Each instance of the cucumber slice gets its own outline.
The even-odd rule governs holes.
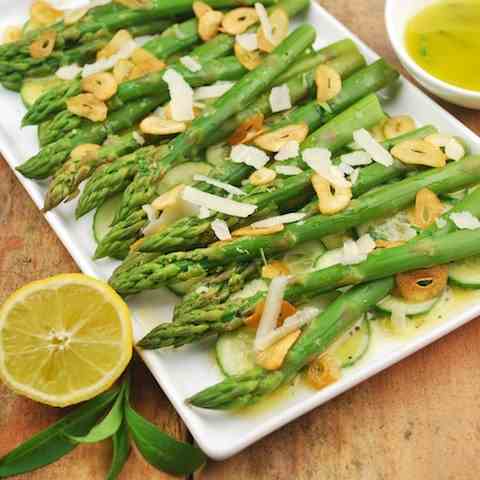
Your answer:
[[[206,162],[215,167],[221,167],[229,157],[230,153],[231,147],[225,143],[220,143],[209,147],[206,151]]]
[[[94,217],[93,226],[93,231],[94,237],[97,243],[101,241],[109,231],[111,224],[121,203],[122,195],[120,194],[106,200],[97,210]]]
[[[187,162],[169,170],[158,184],[157,187],[157,193],[160,195],[181,184],[193,184],[193,177],[198,174],[201,175],[208,175],[212,168],[211,165],[204,162]]]
[[[64,83],[64,80],[54,76],[48,76],[50,77],[36,78],[28,78],[23,82],[22,87],[20,91],[21,98],[25,106],[29,109],[35,102],[35,101],[47,91]]]
[[[374,240],[397,241],[407,241],[415,237],[417,233],[410,223],[407,211],[402,211],[389,218],[383,218],[372,221],[357,227],[357,233],[359,237],[367,233],[371,235]]]
[[[310,271],[314,268],[321,256],[325,253],[326,249],[322,242],[314,240],[304,243],[288,252],[282,260],[288,265],[289,269],[292,274],[298,274]]]
[[[226,333],[220,336],[216,344],[216,355],[218,364],[223,373],[227,376],[240,375],[255,367],[255,355],[253,347],[255,336],[255,330],[247,327],[232,332]]]
[[[366,353],[370,345],[372,335],[370,321],[364,316],[351,331],[347,334],[345,338],[341,340],[338,346],[333,349],[332,353],[342,368],[350,367],[356,364]]]
[[[381,311],[387,313],[391,313],[394,311],[399,311],[403,312],[408,316],[413,316],[418,315],[425,314],[431,311],[441,297],[439,297],[423,302],[409,302],[403,299],[389,295],[387,297],[377,304],[377,308]]]
[[[449,267],[449,279],[451,283],[462,288],[475,289],[480,289],[480,256],[475,256],[459,262],[452,263]]]

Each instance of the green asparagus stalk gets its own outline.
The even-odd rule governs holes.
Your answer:
[[[167,98],[159,96],[158,98],[150,97],[126,106],[110,115],[105,123],[93,123],[83,130],[80,131],[74,130],[60,140],[48,145],[26,162],[16,169],[23,175],[28,178],[37,179],[43,179],[47,178],[56,172],[65,162],[74,148],[82,144],[89,143],[102,144],[109,134],[113,134],[129,128],[142,119],[158,106],[166,102]]]
[[[207,63],[203,63],[203,68],[197,72],[192,72],[181,65],[177,65],[173,68],[180,73],[189,84],[194,87],[200,86],[212,83],[218,80],[236,80],[244,75],[246,70],[238,61],[235,57],[226,57],[216,60],[212,60]],[[93,123],[76,115],[67,110],[65,110],[56,115],[50,124],[49,135],[45,138],[46,144],[52,143],[63,137],[66,133],[74,129],[84,129],[89,127]],[[144,98],[168,98],[168,85],[162,80],[163,85],[157,89],[154,95],[145,96]],[[158,74],[162,76],[166,73],[162,71]],[[129,103],[125,103],[124,106],[129,105]]]
[[[140,147],[138,140],[134,132],[130,132],[117,139],[111,144],[105,144],[99,151],[95,158],[69,159],[56,173],[50,184],[45,198],[43,211],[47,212],[59,205],[62,201],[71,199],[76,196],[81,182],[86,178],[98,167],[102,165],[109,164],[115,160],[136,150]]]
[[[35,59],[30,57],[13,62],[9,61],[0,61],[0,82],[7,88],[15,91],[19,91],[26,77],[41,77],[53,74],[57,71],[59,67],[76,63],[82,65],[90,61],[94,60],[96,53],[108,43],[113,36],[113,33],[106,31],[87,35],[83,44],[77,47],[66,50],[54,51],[47,59]],[[157,20],[138,26],[134,26],[130,29],[132,36],[138,36],[155,34],[163,31],[171,25],[171,21]]]
[[[325,352],[335,341],[350,330],[359,319],[380,301],[387,296],[394,286],[393,280],[390,278],[357,287],[342,295],[310,323],[288,353],[281,368],[275,371],[270,371],[257,367],[243,375],[231,377],[191,397],[188,401],[193,406],[210,409],[230,409],[242,407],[253,404],[295,378],[298,374],[311,360]]]
[[[171,168],[180,161],[192,151],[195,145],[201,144],[225,121],[237,113],[245,104],[249,104],[269,87],[276,77],[288,69],[288,68],[302,52],[312,44],[316,35],[315,31],[310,25],[303,25],[290,34],[264,61],[258,68],[248,73],[230,90],[208,109],[208,113],[193,121],[190,128],[171,142],[170,147],[170,153],[165,157],[165,161]],[[155,185],[164,171],[153,168],[145,175],[138,175],[126,191],[124,195],[124,200],[120,208],[118,220],[127,219],[131,214],[135,214],[141,206],[150,202],[155,196]],[[99,254],[103,248],[99,247]],[[162,168],[165,163],[162,159]]]
[[[278,254],[307,241],[318,239],[331,234],[340,233],[371,220],[393,214],[405,208],[414,201],[417,192],[423,188],[428,188],[438,194],[453,192],[474,184],[480,182],[480,156],[469,156],[458,162],[448,165],[444,168],[425,172],[409,177],[387,188],[380,189],[376,192],[370,192],[359,198],[353,200],[348,208],[340,213],[332,216],[316,215],[304,221],[286,226],[282,232],[274,235],[255,237],[245,237],[223,244],[213,245],[208,248],[170,254],[160,257],[149,263],[112,276],[110,283],[120,293],[125,295],[139,292],[146,289],[152,289],[175,281],[184,281],[197,276],[206,277],[210,269],[227,264],[233,259],[237,262],[244,262],[260,257],[262,251],[267,256]]]
[[[196,30],[198,26],[196,20],[190,20],[166,30],[160,39],[153,41],[143,47],[159,58],[165,59],[174,53],[194,44],[198,38]],[[24,120],[24,125],[39,124],[53,114],[65,109],[66,101],[69,97],[81,93],[80,81],[73,81],[71,86],[60,89],[56,89],[50,93],[46,93],[43,99],[38,101],[38,105],[34,105]],[[128,100],[141,98],[148,93],[155,93],[158,87],[153,80],[143,80],[142,82],[134,81],[121,86],[119,94],[111,103],[111,107],[118,108]],[[191,55],[205,61],[229,54],[233,50],[234,38],[228,35],[221,34],[212,40],[203,45],[198,52]],[[291,18],[309,6],[309,0],[282,0],[278,4]],[[163,81],[157,74],[151,77],[161,83],[159,88],[163,88]]]
[[[116,133],[125,129],[130,128],[157,107],[168,101],[168,92],[154,96],[144,98],[135,102],[129,103],[108,115],[106,123],[94,123],[85,121],[85,127],[78,130],[73,130],[62,139],[48,145],[32,158],[16,169],[29,178],[42,179],[51,176],[66,160],[71,151],[77,146],[83,143],[102,143],[108,134]],[[226,68],[218,68],[216,80],[223,80],[230,79],[234,76],[240,76],[244,70],[236,61],[221,64]],[[212,75],[199,74],[207,81],[212,81]],[[68,125],[67,132],[75,126]]]
[[[327,63],[347,75],[364,61],[358,52],[350,52],[352,44],[350,41],[341,41],[323,50],[323,58],[332,58]],[[103,185],[107,184],[103,177],[107,174],[107,169],[92,178],[83,192],[78,203],[76,213],[79,217],[98,207],[105,199],[102,194],[110,195],[108,188],[100,190],[95,185],[98,181]],[[270,103],[268,99],[269,94],[264,94],[256,102],[227,122],[219,130],[223,139],[228,136],[236,129],[235,125],[239,125],[252,116],[259,113],[266,115],[271,113]],[[218,167],[218,176],[214,172],[212,175],[228,183],[238,184],[242,180],[252,171],[249,166],[238,164],[234,164],[226,159],[224,163]],[[312,78],[311,72],[307,75],[301,75],[287,83],[290,89],[292,103],[294,104],[302,100],[308,93],[313,81],[306,81],[307,77]],[[129,162],[130,168],[128,172],[128,176],[136,174],[133,163]],[[191,154],[191,158],[199,158],[203,154],[200,150]],[[203,190],[212,190],[208,184],[196,185]],[[316,125],[316,121],[312,120],[311,126],[312,131]],[[215,134],[213,139],[208,140],[207,144],[219,137]],[[112,169],[108,173],[114,173],[115,164],[112,164]],[[119,159],[119,168],[124,164]],[[320,51],[315,56],[321,56]],[[343,50],[348,53],[342,55]],[[341,55],[335,59],[336,54]]]
[[[139,169],[148,168],[149,163],[154,162],[159,162],[168,151],[166,144],[155,147],[150,146],[142,148],[111,163],[96,171],[85,187],[78,204],[76,213],[80,216],[78,212],[85,213],[90,210],[89,205],[100,206],[105,200],[125,190],[128,185]]]
[[[439,228],[435,225],[423,232],[403,246],[387,249],[378,250],[369,255],[367,260],[356,265],[337,265],[310,273],[298,275],[285,292],[285,300],[296,304],[305,302],[320,294],[329,292],[341,287],[359,284],[405,272],[460,260],[480,253],[478,241],[480,230],[468,231],[459,231],[449,217],[452,212],[468,211],[476,216],[480,215],[480,190],[477,189],[443,216],[447,223],[445,227]],[[187,304],[179,307],[180,318],[173,324],[155,329],[140,342],[143,348],[159,348],[171,346],[180,346],[213,335],[237,329],[244,325],[244,320],[253,310],[256,305],[266,297],[263,292],[243,300],[214,305],[195,310]]]
[[[274,129],[293,123],[305,122],[311,127],[317,128],[318,124],[328,121],[358,99],[376,90],[383,88],[397,76],[396,72],[387,65],[383,60],[379,61],[351,76],[344,83],[342,92],[334,101],[330,102],[328,111],[319,106],[316,102],[312,102],[288,115],[270,128]],[[166,253],[177,250],[184,250],[210,243],[213,239],[210,226],[211,219],[203,220],[197,218],[190,217],[180,220],[166,230],[146,238],[139,247],[139,251]],[[268,187],[268,192],[263,192],[263,189],[254,189],[246,196],[235,199],[247,203],[253,203],[262,208],[270,202],[285,203],[300,196],[305,192],[312,193],[310,179],[312,172],[308,171],[289,179],[279,179]],[[350,111],[346,110],[344,114],[336,119],[332,120],[335,130],[340,122],[350,122],[350,118],[356,116],[357,109]],[[243,225],[241,219],[227,219],[231,227]],[[307,139],[307,144],[301,148],[309,148],[318,144]],[[422,130],[417,134],[425,136],[431,129]],[[388,141],[385,146],[390,149],[394,144]],[[301,164],[301,160],[297,158],[295,163]],[[322,145],[327,149],[331,145]],[[397,141],[404,141],[403,136]],[[396,168],[390,170],[397,172]],[[280,194],[280,202],[277,198]]]
[[[22,123],[24,126],[31,125],[37,125],[52,117],[55,114],[65,110],[67,99],[82,93],[81,81],[77,79],[69,82],[64,85],[51,89],[41,96],[31,107],[23,119]],[[169,28],[158,37],[146,43],[143,48],[151,53],[160,59],[165,60],[175,53],[193,45],[197,42],[198,38],[197,32],[198,26],[196,19],[191,19],[183,23],[174,25]],[[104,46],[94,49],[95,52]],[[131,33],[135,32],[130,30]]]
[[[350,142],[354,131],[358,128],[369,127],[379,122],[385,116],[376,96],[369,96],[359,102],[348,111],[344,112],[310,136],[307,144],[311,146],[323,146],[334,151]],[[140,231],[146,224],[147,220],[145,211],[138,209],[133,215],[115,225],[97,247],[96,256],[101,257],[108,255],[119,258],[119,251],[128,252],[130,246],[138,237]],[[193,240],[191,246],[202,233],[202,228],[191,231]],[[137,232],[131,225],[139,226]],[[182,232],[186,237],[188,228]],[[205,229],[205,222],[202,222],[203,232]]]

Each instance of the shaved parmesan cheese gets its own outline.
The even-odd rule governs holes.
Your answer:
[[[466,154],[465,149],[461,143],[457,139],[453,138],[449,140],[449,141],[445,147],[445,153],[448,159],[452,160],[457,161],[463,158]]]
[[[320,312],[319,308],[311,307],[305,307],[293,315],[287,318],[282,326],[267,334],[258,340],[258,348],[260,351],[268,348],[275,343],[276,343],[292,332],[311,322]]]
[[[71,64],[73,65],[64,66],[59,68],[56,72],[56,76],[61,79],[64,80],[72,80],[76,78],[82,71],[82,67],[76,64]]]
[[[342,162],[338,167],[341,172],[345,175],[349,175],[353,173],[354,169],[349,165],[345,163]]]
[[[358,239],[356,243],[360,253],[366,255],[370,254],[376,248],[376,244],[372,237],[371,238],[370,234],[367,234],[363,235]]]
[[[200,71],[202,68],[202,66],[197,60],[190,56],[185,56],[180,58],[180,62],[190,71],[194,73]]]
[[[245,195],[245,192],[238,188],[227,183],[223,182],[217,180],[204,175],[196,174],[194,177],[194,181],[203,182],[221,189],[229,193],[236,195]]]
[[[353,167],[358,166],[368,165],[372,162],[372,158],[367,152],[359,150],[359,151],[354,152],[342,155],[340,158],[342,163],[349,165]]]
[[[457,228],[462,229],[475,230],[480,228],[480,220],[467,211],[455,213],[450,214],[450,219],[456,224]]]
[[[117,53],[107,58],[98,60],[98,61],[92,64],[86,64],[83,68],[82,77],[85,78],[91,75],[112,69],[120,60],[125,60],[131,57],[132,53],[138,48],[138,46],[135,41],[132,40],[125,43],[120,49]]]
[[[291,140],[286,143],[277,153],[274,158],[277,161],[284,161],[289,159],[298,157],[300,152],[300,145],[298,141]]]
[[[273,217],[260,221],[256,222],[250,225],[254,228],[269,228],[273,226],[297,222],[304,219],[307,216],[306,213],[292,213]]]
[[[300,167],[292,166],[275,166],[274,168],[277,173],[281,175],[290,176],[298,175],[304,171],[299,168]]]
[[[354,141],[371,156],[374,161],[387,167],[393,165],[393,158],[389,152],[378,142],[374,139],[370,133],[365,129],[361,129],[354,132],[353,135]]]
[[[146,142],[143,136],[138,133],[137,131],[134,131],[132,135],[132,136],[137,143],[142,146],[142,144],[143,146]]]
[[[214,211],[238,217],[245,218],[256,212],[257,207],[256,205],[238,202],[230,199],[224,198],[201,191],[193,187],[186,186],[182,193],[182,198],[191,203],[200,207],[204,207]]]
[[[156,36],[152,35],[142,35],[144,36],[135,37],[135,39],[134,40],[139,48],[143,47],[146,43],[150,42]]]
[[[355,185],[358,180],[360,172],[360,169],[354,169],[354,170],[350,176],[350,182],[353,184],[351,185]]]
[[[204,207],[200,207],[199,213],[198,214],[198,218],[201,219],[205,219],[209,218],[212,214],[212,213],[208,208]]]
[[[159,106],[153,113],[153,115],[157,116],[162,119],[165,120],[166,118],[166,107],[164,106]]]
[[[264,151],[252,146],[240,144],[232,147],[231,154],[231,160],[235,163],[243,163],[247,165],[251,166],[257,170],[264,167],[270,160],[268,156]]]
[[[258,50],[259,46],[258,45],[258,38],[256,33],[243,33],[245,34],[240,34],[236,36],[236,41],[241,47],[247,51],[251,52],[257,50]]]
[[[274,44],[273,29],[266,9],[262,3],[255,3],[255,8],[260,21],[261,27],[266,39],[271,43]]]
[[[347,188],[351,187],[351,183],[346,180],[344,174],[338,167],[332,165],[331,158],[331,153],[329,150],[322,148],[311,148],[303,151],[303,159],[306,164],[324,179],[334,186],[340,188]]]
[[[235,84],[234,82],[226,81],[219,81],[209,86],[206,86],[197,88],[194,93],[194,100],[197,101],[208,99],[221,97],[232,88]]]
[[[47,0],[48,4],[57,10],[61,11],[74,10],[84,8],[91,8],[90,4],[90,0]]]
[[[273,279],[270,285],[262,314],[257,331],[254,343],[254,348],[256,351],[260,351],[260,346],[263,338],[275,330],[280,313],[285,291],[288,283],[288,276],[278,276]]]
[[[272,88],[269,99],[270,104],[272,112],[275,113],[291,109],[292,107],[292,103],[290,95],[290,91],[287,84],[285,84],[280,86]]]
[[[194,95],[193,90],[190,86],[179,73],[172,69],[168,69],[163,76],[163,80],[167,83],[171,100],[170,104],[172,113],[173,120],[180,121],[190,121],[194,119],[193,100]]]
[[[216,219],[212,222],[211,223],[211,227],[215,234],[218,239],[222,241],[229,240],[232,238],[231,235],[229,228],[226,222],[222,220],[218,219]]]
[[[157,220],[157,214],[158,214],[157,210],[153,208],[150,204],[146,204],[148,205],[143,205],[142,208],[143,210],[146,214],[149,222],[153,222]]]
[[[344,265],[349,265],[356,264],[360,263],[366,259],[366,256],[361,253],[358,246],[354,240],[349,239],[345,241],[342,250],[343,256],[340,262]]]

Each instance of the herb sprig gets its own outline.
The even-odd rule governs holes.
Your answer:
[[[178,441],[157,429],[155,425],[144,418],[133,409],[130,402],[130,375],[128,371],[120,387],[116,387],[92,399],[45,430],[37,434],[0,459],[0,479],[30,472],[55,462],[70,452],[78,445],[84,443],[95,443],[111,438],[113,443],[112,463],[106,479],[113,480],[117,478],[128,459],[130,451],[130,437],[146,461],[158,469],[174,475],[190,475],[205,463],[206,457],[199,449],[190,444]]]

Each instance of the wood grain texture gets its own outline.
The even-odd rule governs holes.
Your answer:
[[[463,328],[345,394],[299,419],[228,461],[218,463],[212,462],[196,476],[196,480],[417,480],[475,480],[480,468],[480,324],[475,321]],[[0,301],[24,283],[58,273],[78,271],[76,266],[4,162],[0,159]],[[61,415],[60,411],[38,405],[17,396],[0,385],[0,456],[31,435],[54,421]],[[320,0],[321,4],[379,53],[398,66],[398,62],[387,40],[383,20],[384,0]],[[29,480],[49,480],[66,478],[95,480],[103,479],[108,468],[110,445],[106,442],[100,445],[80,447],[56,464],[21,478]],[[184,427],[151,376],[138,361],[134,371],[134,403],[142,414],[179,438],[186,438]],[[133,452],[121,478],[125,480],[170,478],[155,471]],[[447,105],[448,110],[476,132],[480,133],[479,113]]]
[[[0,303],[16,289],[28,282],[57,274],[79,271],[75,264],[56,236],[28,196],[3,159],[0,159]],[[4,385],[0,384],[0,457],[17,445],[63,416],[65,412],[40,405],[11,393]],[[48,480],[68,478],[75,480],[103,480],[108,470],[111,456],[110,441],[98,445],[80,446],[59,462],[20,478],[30,480]],[[183,424],[151,375],[138,359],[134,364],[133,377],[133,402],[140,413],[165,431],[180,439],[185,439],[187,434]],[[144,479],[167,480],[173,477],[163,474],[146,464],[138,454],[133,451],[127,465],[120,478],[124,480],[137,480]]]
[[[438,342],[280,430],[228,461],[210,464],[196,476],[196,480],[413,480],[473,480],[479,478],[480,464],[480,358],[480,324],[478,319]],[[378,53],[400,69],[400,65],[388,41],[384,25],[384,0],[319,0],[320,4],[335,16]],[[480,133],[480,113],[439,102],[474,131]]]

